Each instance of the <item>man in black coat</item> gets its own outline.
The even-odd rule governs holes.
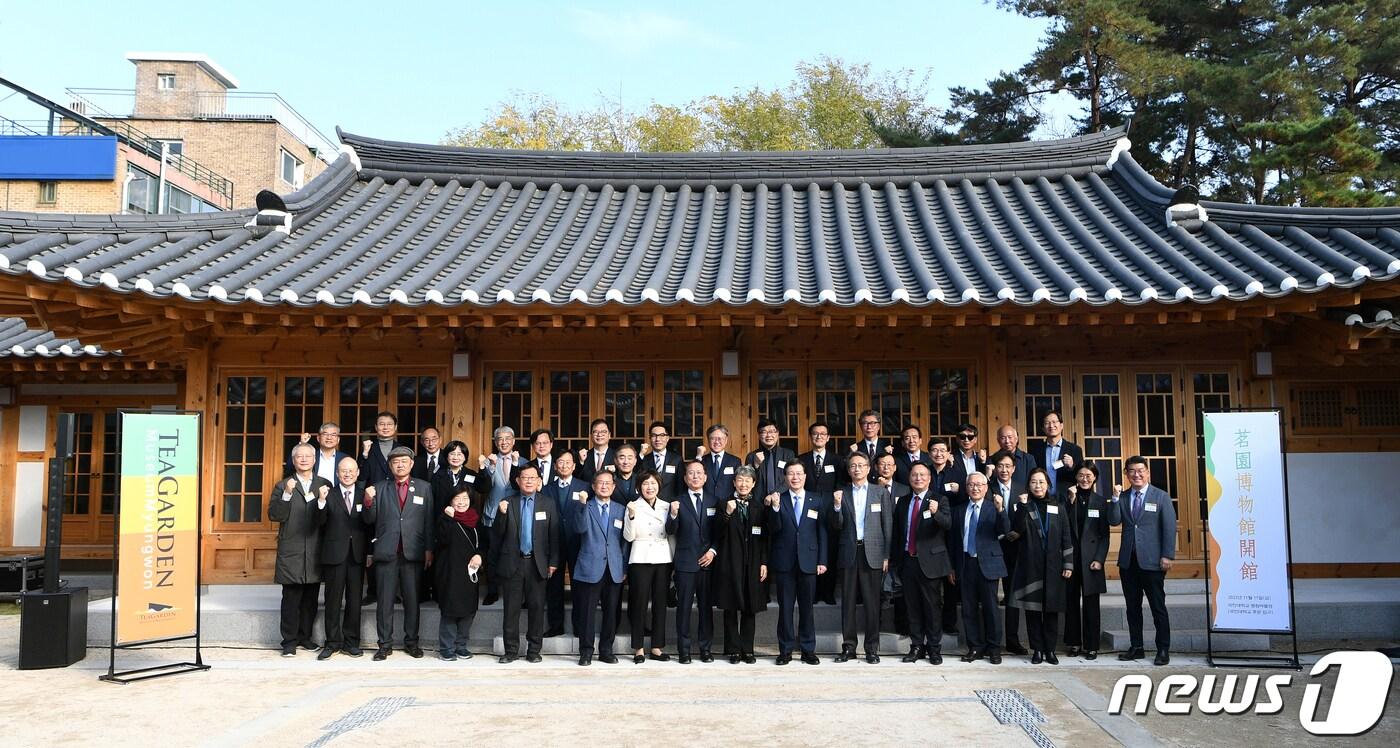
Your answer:
[[[895,450],[896,468],[894,476],[895,481],[905,484],[909,484],[909,471],[914,464],[930,464],[930,456],[923,448],[923,437],[921,428],[913,424],[906,424],[901,433],[901,447]]]
[[[940,494],[930,488],[931,472],[927,464],[915,463],[910,472],[911,493],[897,502],[893,533],[892,564],[899,569],[909,620],[911,647],[903,662],[915,662],[926,656],[933,665],[941,664],[942,612],[942,583],[954,571],[949,557],[947,532],[952,523],[949,501],[939,499]]]
[[[1050,485],[1050,496],[1063,496],[1075,483],[1075,472],[1084,462],[1084,453],[1080,446],[1063,438],[1064,425],[1061,415],[1058,410],[1050,410],[1042,418],[1042,428],[1045,439],[1040,454],[1035,455],[1039,464],[1046,469]]]
[[[797,456],[798,460],[803,464],[807,475],[806,490],[829,495],[848,480],[847,469],[843,456],[836,450],[828,448],[830,437],[829,426],[823,421],[815,421],[809,427],[809,439],[812,449]],[[873,461],[867,460],[872,475],[873,473]]]
[[[338,650],[356,658],[361,656],[360,635],[363,580],[370,543],[362,520],[365,490],[357,481],[359,474],[358,466],[354,458],[347,456],[341,460],[337,469],[337,484],[330,492],[321,544],[322,574],[325,586],[325,644],[317,658],[324,661]]]
[[[759,476],[759,482],[754,492],[763,495],[777,491],[784,485],[783,473],[787,464],[796,460],[796,456],[790,449],[780,446],[781,434],[775,421],[766,417],[759,420],[758,429],[759,448],[752,451],[745,457],[745,464],[755,468]],[[722,497],[725,501],[729,497]]]
[[[669,450],[670,433],[664,421],[654,421],[649,426],[647,444],[643,446],[637,468],[638,472],[654,472],[660,477],[661,491],[660,498],[668,501],[685,489],[683,464],[685,460],[684,456],[675,450]]]
[[[412,449],[400,446],[391,450],[388,461],[392,477],[365,489],[365,509],[361,512],[364,523],[373,529],[375,539],[373,555],[379,593],[376,611],[378,646],[374,659],[379,662],[389,657],[393,636],[393,610],[397,596],[402,595],[404,607],[404,651],[412,657],[420,658],[424,655],[419,643],[419,607],[423,572],[432,565],[436,519],[431,485],[411,476],[414,453]]]
[[[561,511],[552,498],[540,492],[539,469],[526,463],[519,471],[517,478],[519,493],[504,498],[499,502],[496,522],[492,525],[494,568],[502,591],[504,653],[499,662],[508,663],[518,659],[520,607],[527,609],[526,660],[533,663],[540,662],[547,602],[547,581],[557,572],[560,562]]]
[[[442,453],[442,440],[440,431],[431,425],[422,430],[420,437],[421,451],[415,458],[413,468],[411,473],[412,477],[422,480],[431,484],[436,474],[447,467],[445,457]],[[450,502],[451,497],[439,497],[440,502]]]

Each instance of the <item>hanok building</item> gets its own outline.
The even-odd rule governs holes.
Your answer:
[[[1062,409],[1070,437],[1116,481],[1125,456],[1143,453],[1180,515],[1178,576],[1203,573],[1201,407],[1278,405],[1286,409],[1296,573],[1317,576],[1396,575],[1400,552],[1387,534],[1400,524],[1400,379],[1392,310],[1400,288],[1400,211],[1267,207],[1206,202],[1157,183],[1134,162],[1122,130],[1063,140],[971,147],[819,153],[596,154],[495,151],[397,143],[342,133],[343,155],[303,189],[240,211],[168,217],[0,213],[0,314],[23,321],[0,353],[0,552],[37,546],[43,523],[42,460],[51,454],[55,413],[79,413],[81,456],[70,464],[70,553],[110,554],[115,412],[123,407],[182,407],[205,413],[202,486],[205,580],[269,580],[276,538],[263,504],[299,434],[335,419],[351,450],[384,408],[398,413],[404,439],[431,423],[479,451],[497,425],[553,428],[563,446],[584,445],[590,418],[606,418],[618,439],[636,443],[659,418],[690,452],[709,423],[728,424],[739,452],[763,415],[777,420],[789,445],[805,449],[807,424],[823,418],[842,448],[857,437],[856,413],[874,406],[890,435],[908,421],[946,439],[964,419],[980,425],[990,450],[998,424],[1015,424],[1032,450],[1044,410]]]

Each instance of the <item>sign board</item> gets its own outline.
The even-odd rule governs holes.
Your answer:
[[[1265,633],[1292,633],[1287,506],[1280,414],[1277,410],[1203,412],[1205,447],[1210,585],[1211,630]]]

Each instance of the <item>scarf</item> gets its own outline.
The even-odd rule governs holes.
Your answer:
[[[478,513],[475,509],[469,508],[467,510],[454,513],[451,519],[469,528],[473,528],[477,527],[479,517]]]
[[[735,494],[736,506],[736,510],[741,524],[747,524],[748,520],[748,507],[750,496],[744,496]]]

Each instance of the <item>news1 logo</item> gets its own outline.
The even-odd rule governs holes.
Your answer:
[[[1285,705],[1281,690],[1292,686],[1293,676],[1286,674],[1269,675],[1261,681],[1258,675],[1245,675],[1241,689],[1239,676],[1228,674],[1218,679],[1216,675],[1175,674],[1163,678],[1155,687],[1151,678],[1141,673],[1122,677],[1115,684],[1108,706],[1108,714],[1120,715],[1130,687],[1138,687],[1131,713],[1146,714],[1150,706],[1160,714],[1187,715],[1195,708],[1207,715],[1252,713],[1265,715],[1280,713]],[[1353,736],[1362,734],[1376,725],[1383,714],[1393,675],[1393,668],[1389,658],[1380,652],[1340,651],[1323,656],[1313,666],[1308,676],[1314,679],[1331,669],[1338,668],[1327,714],[1319,719],[1317,712],[1324,686],[1319,683],[1306,683],[1299,711],[1299,722],[1308,733],[1320,736]],[[1217,694],[1217,679],[1222,682]]]

